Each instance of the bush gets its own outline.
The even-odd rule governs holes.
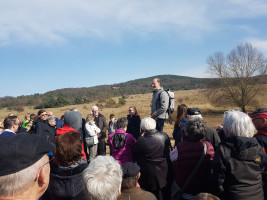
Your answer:
[[[126,104],[126,97],[124,96],[120,98],[119,99],[119,104],[124,105]]]

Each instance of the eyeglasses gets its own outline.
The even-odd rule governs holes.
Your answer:
[[[40,171],[45,165],[49,163],[53,160],[54,160],[54,157],[53,157],[49,159],[49,161],[42,165],[39,169],[35,179],[34,182],[36,182],[39,176]]]
[[[42,114],[39,116],[44,117],[42,116],[47,116],[49,114]]]

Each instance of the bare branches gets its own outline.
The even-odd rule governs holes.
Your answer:
[[[226,97],[230,97],[237,106],[239,106],[245,113],[245,108],[255,96],[258,92],[260,88],[262,81],[261,77],[266,74],[267,68],[266,61],[263,54],[249,43],[239,45],[228,54],[225,57],[223,53],[219,52],[214,53],[213,55],[208,57],[207,62],[209,67],[207,72],[221,79],[224,86],[223,90],[225,91]]]

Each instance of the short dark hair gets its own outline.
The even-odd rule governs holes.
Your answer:
[[[35,119],[36,115],[37,114],[33,113],[30,115],[30,119],[33,120]]]
[[[73,132],[68,132],[64,134],[57,137],[55,141],[56,148],[55,157],[59,164],[63,166],[69,166],[76,163],[82,156],[82,143],[81,138],[78,132],[72,131]]]
[[[18,117],[14,115],[11,116],[9,116],[4,119],[4,128],[6,129],[10,129],[13,125],[17,125],[17,122],[16,124]]]
[[[126,117],[121,117],[123,118],[119,118],[116,123],[116,125],[117,129],[121,129],[127,127],[128,123],[128,121]]]
[[[38,114],[38,116],[47,111],[43,110],[45,109],[40,109],[37,114]]]
[[[128,178],[123,178],[121,188],[121,190],[133,188],[135,188],[138,180],[138,174],[136,177]]]
[[[110,114],[110,118],[112,118],[116,116],[114,114]]]
[[[204,137],[205,131],[204,123],[202,119],[198,118],[193,118],[195,119],[191,119],[187,121],[186,128],[187,133],[189,138],[193,141],[199,141]]]

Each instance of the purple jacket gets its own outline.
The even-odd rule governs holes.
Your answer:
[[[118,160],[119,164],[121,165],[126,162],[134,162],[132,152],[134,144],[135,146],[136,140],[131,134],[127,133],[123,130],[121,129],[117,129],[115,133],[109,135],[108,138],[108,143],[110,147],[112,154],[113,157],[117,160]],[[126,134],[125,146],[119,150],[116,150],[113,145],[112,137],[118,133],[122,133]]]

